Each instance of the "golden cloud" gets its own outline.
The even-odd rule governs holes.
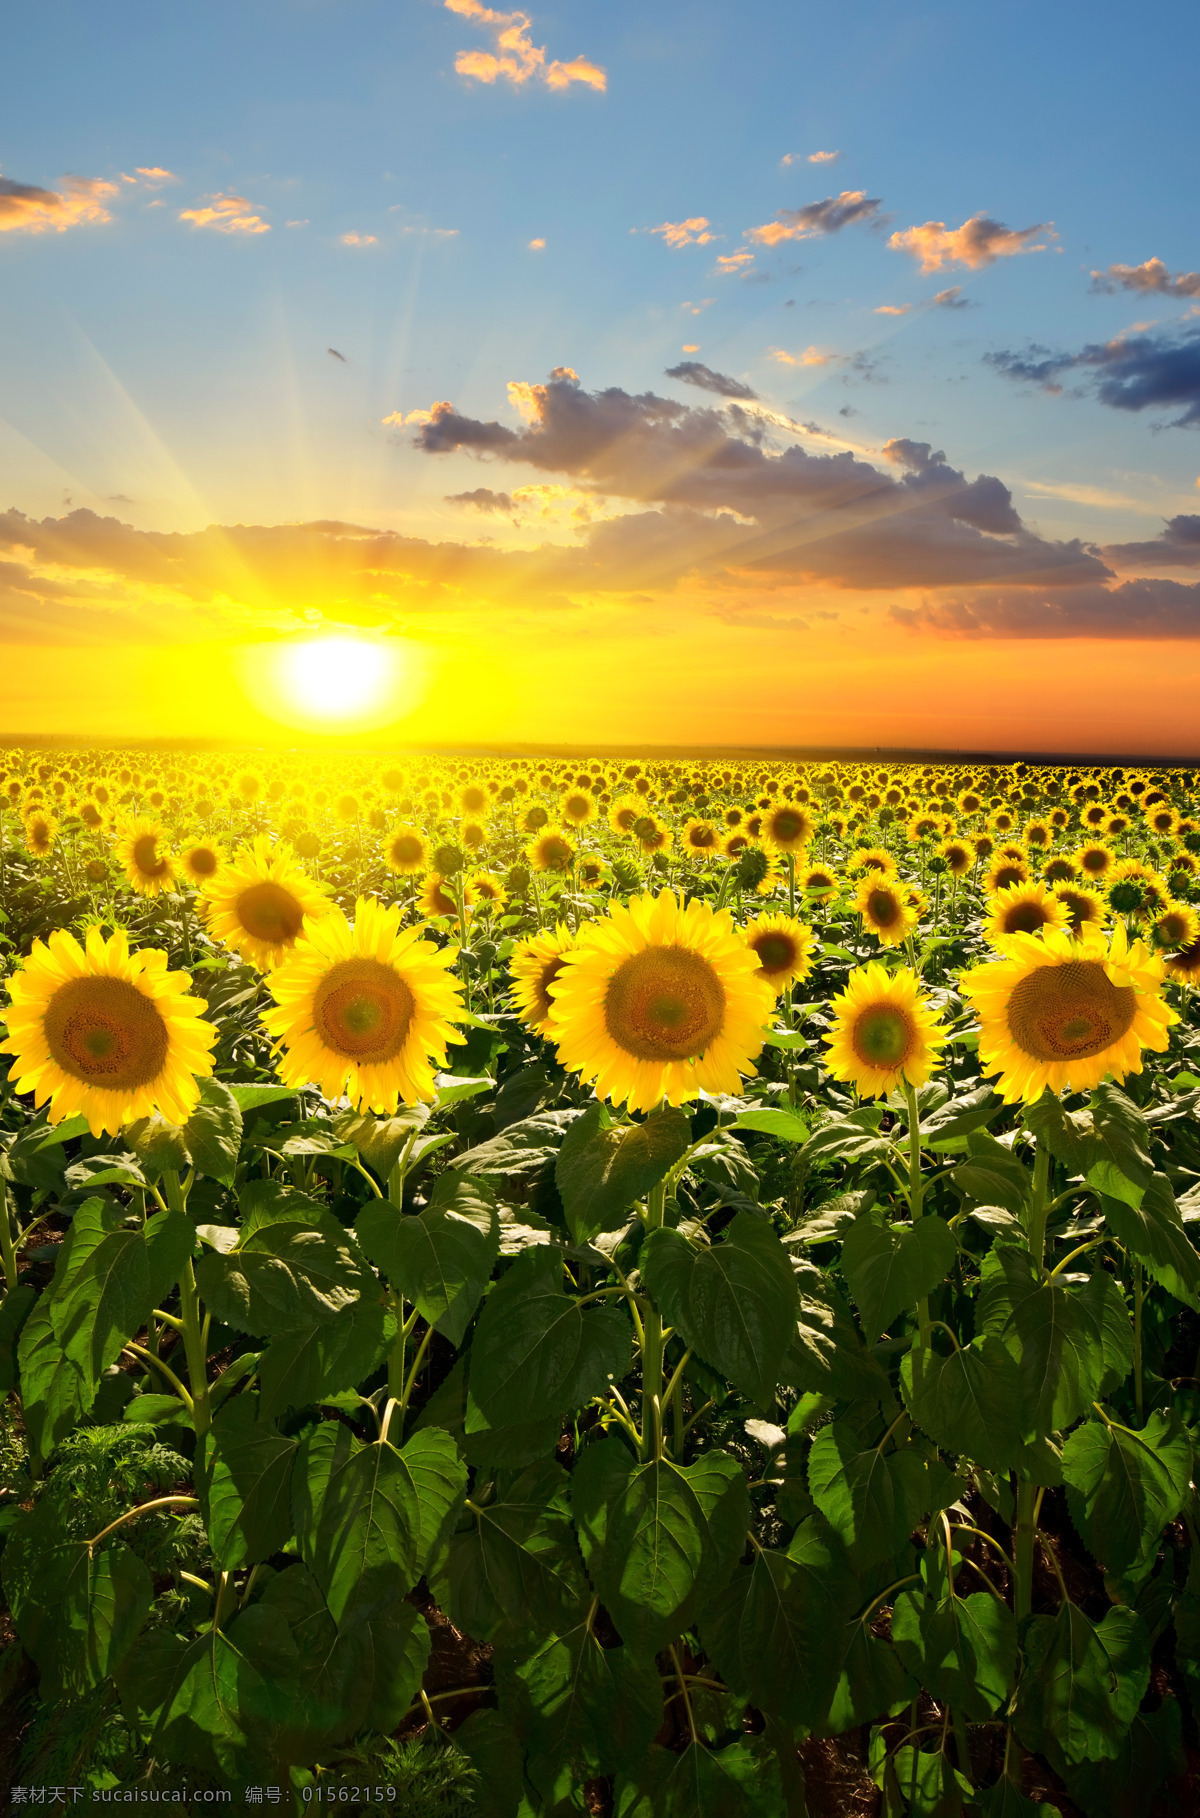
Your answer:
[[[106,224],[112,217],[105,203],[118,194],[118,185],[102,179],[68,176],[62,179],[62,188],[58,191],[21,183],[0,176],[0,231],[22,231],[35,234],[51,231],[61,232],[83,223]]]

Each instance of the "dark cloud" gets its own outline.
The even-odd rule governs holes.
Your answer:
[[[703,363],[688,360],[680,363],[666,370],[665,376],[726,398],[745,401],[756,401],[759,395],[750,387],[737,379],[713,370]]]
[[[1200,567],[1200,514],[1181,514],[1166,521],[1164,529],[1158,538],[1152,541],[1110,545],[1103,552],[1107,560],[1122,566],[1175,567]]]
[[[484,488],[477,488],[472,490],[445,496],[446,502],[464,505],[485,512],[511,514],[516,508],[510,493]]]
[[[778,210],[775,221],[747,230],[746,239],[771,247],[785,240],[796,240],[829,235],[857,223],[882,224],[882,199],[867,196],[866,191],[848,191],[793,209]]]
[[[962,309],[972,307],[971,300],[963,296],[961,286],[952,286],[936,293],[931,300],[932,306],[949,309]]]
[[[1129,292],[1180,297],[1200,297],[1200,272],[1184,272],[1172,275],[1163,261],[1155,257],[1138,266],[1116,263],[1102,271],[1092,270],[1092,293],[1105,294]]]
[[[631,556],[640,569],[652,544],[658,582],[716,565],[772,577],[817,578],[859,588],[1013,582],[1056,586],[1111,578],[1111,570],[1081,543],[1044,540],[1024,526],[1002,481],[991,475],[970,480],[928,449],[923,465],[894,478],[851,452],[814,454],[796,443],[778,446],[761,419],[732,403],[725,409],[686,406],[650,393],[632,394],[615,387],[589,394],[574,375],[557,374],[545,384],[510,388],[527,422],[519,429],[465,417],[447,403],[435,405],[429,422],[416,429],[415,444],[429,454],[463,452],[518,462],[548,473],[564,474],[598,494],[655,508],[645,518],[619,518],[591,529],[581,560],[590,565],[606,551],[620,573]]]
[[[1200,640],[1200,585],[1153,579],[1133,579],[1110,588],[1091,585],[1061,589],[1048,596],[1033,589],[1003,592],[989,598],[927,602],[918,608],[890,607],[889,617],[913,630],[976,638],[1167,640]]]
[[[1106,343],[1087,345],[1077,353],[1056,353],[1035,344],[1023,355],[1004,350],[984,355],[984,360],[1007,377],[1036,384],[1052,392],[1062,392],[1064,375],[1075,373],[1102,403],[1113,409],[1136,412],[1152,408],[1183,410],[1169,425],[1175,427],[1200,427],[1200,327],[1179,335],[1167,333],[1120,336]]]
[[[346,363],[346,357],[338,350],[332,347],[327,347],[327,354],[333,357],[341,363]]]

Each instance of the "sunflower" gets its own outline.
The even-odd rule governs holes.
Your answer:
[[[1067,908],[1070,920],[1070,931],[1077,934],[1086,927],[1102,928],[1107,924],[1109,917],[1108,907],[1102,894],[1082,884],[1065,882],[1054,885],[1054,894]]]
[[[988,915],[983,928],[984,935],[990,944],[1003,950],[1004,939],[1015,933],[1035,934],[1049,928],[1069,928],[1072,919],[1066,904],[1045,884],[1031,882],[1009,886],[994,893],[988,900]]]
[[[634,797],[624,795],[610,805],[607,814],[608,824],[614,832],[621,836],[630,836],[636,823],[643,815],[645,811],[643,803]]]
[[[651,856],[669,851],[673,842],[673,833],[667,823],[652,813],[646,813],[641,816],[634,826],[633,835],[639,849],[644,855]]]
[[[63,929],[33,943],[31,952],[9,981],[11,1006],[4,1020],[8,1038],[0,1050],[15,1057],[11,1070],[18,1092],[33,1091],[36,1107],[48,1101],[51,1124],[82,1113],[93,1135],[116,1135],[127,1122],[157,1113],[171,1123],[184,1124],[199,1100],[199,1078],[212,1075],[217,1028],[202,1019],[205,1002],[189,994],[190,975],[167,970],[167,954],[150,948],[130,954],[125,931],[117,930],[107,941],[95,926],[87,932],[85,947]]]
[[[813,902],[826,903],[836,895],[838,888],[838,881],[835,873],[828,867],[821,865],[812,865],[797,875],[797,886]]]
[[[795,980],[808,978],[815,964],[816,938],[812,929],[784,912],[762,914],[746,925],[744,932],[748,944],[757,955],[762,975],[778,994]]]
[[[428,841],[420,829],[411,825],[402,825],[391,832],[384,841],[381,855],[386,868],[397,875],[404,876],[415,875],[425,869],[428,863]]]
[[[862,918],[865,927],[875,934],[883,945],[892,946],[900,945],[916,925],[919,916],[906,888],[893,878],[871,873],[860,881],[851,906]]]
[[[800,805],[793,803],[782,803],[768,811],[763,824],[763,834],[776,847],[783,852],[793,854],[803,850],[810,842],[815,831],[815,823],[811,815]]]
[[[520,1020],[535,1033],[547,1037],[552,1035],[550,1018],[552,1006],[548,988],[558,977],[566,954],[575,947],[575,937],[569,927],[560,922],[553,931],[547,929],[516,943],[509,961],[513,995]]]
[[[755,842],[748,842],[732,857],[734,881],[741,892],[753,891],[758,896],[772,896],[784,880],[782,857],[773,849]]]
[[[1047,849],[1053,842],[1054,831],[1049,822],[1043,819],[1031,819],[1023,828],[1023,839],[1026,846],[1041,849]]]
[[[1153,918],[1150,929],[1151,937],[1156,948],[1167,950],[1173,954],[1181,950],[1186,951],[1200,942],[1200,914],[1187,903],[1169,902]]]
[[[988,868],[983,880],[985,893],[992,896],[1000,891],[1029,881],[1029,867],[1023,859],[997,856]]]
[[[281,1051],[278,1072],[283,1083],[295,1087],[314,1081],[328,1101],[347,1095],[358,1109],[388,1114],[399,1104],[434,1100],[436,1087],[432,1063],[445,1068],[447,1043],[462,1042],[452,1023],[464,1013],[460,987],[447,973],[457,958],[456,946],[437,947],[418,927],[400,929],[401,907],[359,896],[353,926],[338,907],[308,925],[287,960],[273,972],[269,985],[277,1006],[261,1020]]]
[[[846,861],[846,869],[850,876],[856,877],[866,873],[888,877],[895,876],[898,871],[896,861],[886,849],[877,847],[858,848],[849,855]]]
[[[576,844],[566,832],[546,832],[525,847],[525,856],[535,871],[565,874],[572,869],[576,854]]]
[[[560,801],[560,815],[563,823],[575,827],[581,826],[592,820],[596,813],[596,802],[589,790],[582,788],[575,788],[565,792]]]
[[[951,837],[941,841],[937,848],[938,855],[944,859],[951,876],[957,879],[967,875],[975,861],[975,854],[970,843],[960,837]]]
[[[123,867],[128,884],[138,894],[151,898],[172,887],[175,880],[175,864],[169,851],[165,850],[166,830],[159,822],[138,819],[124,828],[116,844],[116,857]]]
[[[1200,939],[1196,939],[1191,945],[1171,952],[1166,958],[1166,976],[1174,982],[1190,986],[1200,983]]]
[[[722,836],[716,824],[711,819],[689,818],[685,823],[680,836],[680,847],[682,852],[697,862],[711,859],[721,851]]]
[[[305,872],[295,864],[291,847],[282,841],[273,846],[269,834],[261,834],[239,848],[230,862],[204,887],[206,920],[213,935],[264,971],[284,960],[307,924],[329,912],[330,903]]]
[[[853,1085],[863,1097],[885,1097],[906,1083],[914,1087],[924,1085],[940,1062],[938,1051],[948,1040],[929,1001],[920,990],[917,975],[906,967],[890,973],[876,961],[851,971],[844,990],[833,998],[834,1021],[828,1035],[827,1069],[835,1080]]]
[[[464,818],[477,819],[486,813],[490,804],[490,797],[486,786],[476,781],[466,783],[459,791],[457,800],[460,813]]]
[[[459,901],[444,887],[449,880],[444,875],[435,871],[428,871],[423,878],[417,906],[421,914],[429,918],[443,916],[457,918],[459,914]],[[475,890],[465,878],[461,887],[463,914],[469,916],[476,904]]]
[[[48,857],[53,850],[59,825],[53,815],[44,810],[33,810],[26,815],[24,825],[26,847],[32,855],[39,858]]]
[[[1092,841],[1084,844],[1076,853],[1076,861],[1082,874],[1091,881],[1099,881],[1106,878],[1116,861],[1116,854],[1103,841]]]
[[[1035,1102],[1044,1089],[1087,1091],[1109,1076],[1118,1084],[1129,1074],[1142,1071],[1141,1049],[1166,1050],[1168,1027],[1179,1019],[1160,996],[1164,965],[1139,939],[1130,944],[1123,925],[1117,924],[1109,946],[1103,932],[1086,929],[1077,937],[1053,929],[1040,936],[1016,934],[1007,941],[1006,957],[963,973],[959,985],[980,1018],[979,1054],[983,1075],[999,1074],[996,1090],[1006,1102]]]
[[[86,798],[80,804],[77,810],[78,815],[83,825],[93,832],[98,831],[104,824],[104,815],[95,801],[90,798]]]
[[[1078,867],[1073,859],[1063,853],[1048,858],[1042,867],[1042,875],[1046,882],[1053,885],[1070,882],[1079,876]]]
[[[656,897],[648,892],[584,927],[549,988],[551,1033],[564,1066],[595,1086],[597,1096],[649,1112],[665,1101],[676,1106],[699,1095],[737,1092],[741,1077],[751,1072],[776,995],[726,910],[716,912],[696,898],[685,907],[665,888]]]
[[[224,861],[224,854],[218,846],[208,840],[189,844],[180,855],[180,864],[183,872],[197,888],[202,888],[216,875]]]
[[[593,853],[586,856],[579,861],[577,868],[577,882],[580,889],[587,891],[595,890],[601,887],[609,873],[609,867],[604,859],[598,854]]]
[[[508,893],[501,880],[487,870],[479,869],[469,874],[465,881],[467,891],[481,907],[497,915],[502,913],[508,901]]]

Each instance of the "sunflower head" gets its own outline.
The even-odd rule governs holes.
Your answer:
[[[1182,950],[1186,951],[1200,941],[1200,914],[1188,903],[1169,902],[1157,911],[1151,924],[1151,937],[1156,948],[1174,953]]]
[[[134,891],[146,897],[153,897],[172,887],[176,876],[175,862],[166,847],[166,830],[158,821],[138,820],[125,827],[117,842],[117,857],[123,867],[127,881]]]
[[[1101,840],[1086,842],[1076,853],[1076,860],[1082,875],[1087,879],[1094,882],[1106,879],[1116,862],[1116,856],[1112,849]]]
[[[6,1018],[7,1038],[0,1051],[15,1056],[12,1071],[18,1092],[33,1091],[35,1106],[48,1102],[51,1123],[82,1113],[93,1135],[116,1135],[125,1123],[156,1112],[171,1123],[184,1124],[199,1100],[199,1079],[210,1076],[217,1029],[203,1019],[204,1002],[189,995],[190,976],[167,970],[167,954],[154,949],[130,953],[124,931],[118,930],[107,939],[93,926],[83,946],[63,929],[34,944],[30,954],[9,981],[11,1005]]]
[[[35,809],[28,813],[25,819],[25,838],[27,848],[32,855],[39,858],[49,857],[54,848],[58,827],[55,817],[47,811]]]
[[[838,884],[836,873],[829,867],[822,865],[814,865],[805,869],[797,878],[798,886],[812,902],[827,903],[837,894]]]
[[[291,848],[283,842],[273,845],[269,835],[262,834],[241,847],[203,888],[206,919],[213,936],[238,951],[247,960],[265,970],[277,965],[297,942],[307,923],[318,919],[330,910],[328,899],[295,862]]]
[[[794,981],[809,977],[815,963],[816,938],[811,928],[786,913],[766,913],[755,918],[745,927],[745,937],[750,948],[757,956],[762,975],[778,994]]]
[[[909,892],[896,878],[879,873],[868,872],[859,883],[853,902],[854,909],[862,917],[864,926],[886,946],[899,946],[917,924],[918,914]]]
[[[552,931],[547,929],[516,943],[509,961],[513,997],[519,1018],[534,1032],[543,1036],[551,1036],[551,1001],[549,988],[561,971],[565,955],[575,947],[575,934],[564,924],[559,922]]]
[[[592,820],[596,812],[596,805],[594,797],[588,789],[576,787],[565,792],[560,803],[560,813],[564,823],[574,827],[581,826]]]
[[[975,853],[969,842],[959,837],[951,837],[942,841],[938,848],[939,855],[945,860],[951,876],[957,878],[965,876],[971,869],[975,861]]]
[[[502,914],[508,900],[508,893],[502,881],[493,874],[480,868],[469,874],[465,880],[467,889],[481,909],[496,915]]]
[[[1040,936],[1017,934],[1008,941],[1003,959],[974,968],[961,977],[961,992],[973,1003],[981,1023],[979,1050],[982,1072],[998,1074],[997,1092],[1008,1102],[1034,1102],[1045,1089],[1087,1091],[1109,1076],[1119,1084],[1129,1073],[1142,1071],[1142,1049],[1166,1050],[1169,1026],[1178,1019],[1160,996],[1164,961],[1151,955],[1140,940],[1130,943],[1122,925],[1115,927],[1110,946],[1102,932],[1085,931],[1078,938],[1053,929]]]
[[[577,946],[565,955],[561,971],[549,986],[551,1031],[563,1065],[594,1084],[598,1096],[642,1110],[686,1102],[699,1094],[735,1092],[743,1075],[751,1072],[776,993],[763,977],[757,957],[736,930],[728,911],[715,912],[698,898],[683,907],[668,889],[656,896],[647,893],[581,929]]]
[[[418,898],[418,907],[422,916],[431,917],[459,917],[460,899],[463,913],[469,915],[477,902],[474,890],[469,881],[449,879],[437,871],[430,871],[424,876]]]
[[[864,1097],[883,1097],[905,1085],[920,1087],[940,1062],[939,1051],[948,1038],[927,998],[921,992],[916,974],[906,967],[890,973],[876,961],[850,972],[845,989],[833,999],[834,1021],[828,1035],[827,1065],[832,1077],[855,1088]]]
[[[181,854],[180,861],[183,872],[194,886],[201,889],[216,876],[224,860],[224,854],[215,843],[205,840],[188,845]]]
[[[1108,921],[1108,909],[1103,895],[1085,885],[1067,882],[1054,885],[1054,894],[1067,908],[1070,931],[1077,934],[1088,928],[1102,929]]]
[[[763,824],[764,836],[780,850],[787,853],[795,853],[803,849],[812,839],[815,829],[814,819],[800,804],[786,802],[773,807],[767,814]]]
[[[691,818],[686,821],[680,836],[680,849],[695,861],[710,859],[720,852],[722,836],[716,824],[709,819]]]
[[[408,824],[395,828],[383,842],[382,855],[385,866],[396,875],[404,876],[415,875],[424,870],[428,862],[428,843],[420,828]]]
[[[401,907],[359,897],[352,926],[339,908],[310,924],[289,957],[270,977],[276,1007],[262,1018],[280,1051],[279,1072],[284,1084],[299,1086],[314,1080],[328,1100],[347,1095],[358,1108],[387,1114],[399,1104],[429,1101],[437,1095],[433,1066],[445,1067],[447,1044],[464,1040],[452,1025],[464,1013],[460,989],[448,972],[458,955],[455,946],[438,947],[417,928],[400,929]]]
[[[985,938],[993,945],[1002,949],[1006,938],[1016,933],[1037,934],[1049,928],[1069,928],[1071,919],[1066,905],[1045,884],[1030,882],[1010,886],[995,893],[988,901],[988,915],[984,925]]]
[[[542,873],[565,874],[571,872],[576,854],[575,842],[564,832],[549,831],[544,833],[526,847],[525,854],[534,870]]]

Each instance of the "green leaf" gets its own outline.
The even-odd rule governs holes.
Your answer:
[[[199,1293],[217,1318],[234,1329],[258,1335],[276,1336],[313,1326],[351,1308],[361,1296],[376,1292],[375,1280],[349,1234],[326,1225],[319,1229],[289,1220],[256,1226],[229,1255],[206,1253],[196,1266]]]
[[[836,1421],[818,1431],[811,1446],[808,1465],[808,1491],[860,1570],[896,1558],[924,1509],[926,1474],[924,1461],[913,1450],[901,1449],[885,1454],[873,1446],[862,1450],[858,1433],[847,1423]]]
[[[1182,1743],[1182,1719],[1179,1699],[1167,1696],[1156,1711],[1136,1714],[1114,1763],[1086,1763],[1074,1769],[1067,1778],[1072,1799],[1091,1818],[1144,1818],[1147,1812],[1159,1809],[1159,1793],[1167,1780],[1186,1773],[1188,1764]],[[1035,1818],[1044,1818],[1044,1808],[1030,1807]]]
[[[333,1121],[332,1129],[339,1142],[352,1144],[365,1164],[385,1183],[417,1130],[423,1128],[429,1117],[429,1106],[422,1104],[404,1108],[396,1115],[386,1118],[350,1111],[339,1114]]]
[[[1148,1153],[1149,1130],[1142,1112],[1115,1084],[1105,1082],[1094,1088],[1090,1101],[1096,1156],[1087,1170],[1087,1182],[1095,1189],[1131,1206],[1138,1206],[1155,1170]]]
[[[1095,1321],[1099,1332],[1104,1365],[1098,1391],[1100,1395],[1110,1394],[1126,1380],[1133,1367],[1135,1351],[1134,1331],[1121,1286],[1101,1265],[1076,1292],[1079,1299],[1087,1307]]]
[[[158,1758],[179,1766],[195,1766],[241,1779],[250,1777],[255,1756],[261,1764],[261,1736],[253,1712],[283,1703],[280,1690],[269,1696],[267,1685],[238,1644],[233,1634],[210,1628],[190,1642],[162,1628],[146,1632],[118,1671],[118,1683],[127,1716],[148,1736],[151,1749]]]
[[[819,1733],[835,1736],[899,1711],[917,1695],[920,1683],[905,1672],[895,1647],[875,1637],[865,1623],[855,1620],[849,1626],[850,1640],[831,1701],[822,1721],[814,1727]]]
[[[1019,1683],[1014,1723],[1019,1738],[1033,1751],[1044,1754],[1058,1770],[1102,1759],[1115,1760],[1120,1753],[1123,1733],[1131,1723],[1147,1687],[1150,1668],[1150,1638],[1138,1613],[1126,1606],[1111,1607],[1100,1624],[1094,1625],[1077,1606],[1067,1601],[1054,1616],[1032,1616],[1022,1634],[1026,1666]]]
[[[292,1533],[291,1483],[298,1442],[277,1432],[272,1421],[260,1419],[259,1397],[244,1393],[231,1399],[216,1416],[204,1446],[205,1470],[198,1483],[211,1548],[225,1571],[256,1564],[284,1548]]]
[[[688,1149],[690,1138],[690,1121],[680,1110],[663,1110],[638,1123],[613,1124],[605,1106],[597,1101],[568,1127],[556,1160],[555,1179],[574,1241],[586,1242],[599,1233],[620,1227],[633,1205],[649,1193]]]
[[[603,1648],[583,1621],[562,1635],[545,1638],[535,1654],[520,1660],[504,1649],[496,1663],[501,1711],[525,1744],[529,1776],[539,1793],[553,1805],[594,1774],[608,1774],[642,1760],[662,1721],[663,1687],[652,1661],[640,1661],[627,1647]]]
[[[466,1426],[468,1434],[482,1427],[520,1424],[545,1416],[566,1414],[603,1392],[629,1368],[631,1337],[626,1314],[613,1307],[595,1304],[584,1307],[562,1291],[562,1253],[553,1246],[535,1246],[519,1255],[489,1294],[480,1316],[471,1349],[470,1386],[475,1408],[468,1407]]]
[[[295,1088],[255,1083],[237,1083],[227,1082],[227,1087],[244,1118],[251,1111],[289,1100],[295,1100],[297,1096]]]
[[[929,1214],[912,1226],[881,1225],[869,1213],[856,1219],[843,1244],[841,1264],[857,1306],[865,1335],[872,1342],[891,1325],[900,1312],[910,1309],[944,1280],[954,1263],[958,1251],[953,1234],[942,1218]]]
[[[798,1288],[797,1325],[781,1374],[783,1379],[801,1391],[812,1390],[845,1399],[880,1399],[886,1391],[886,1378],[877,1361],[867,1351],[847,1306],[828,1276],[811,1263],[794,1261],[792,1265]]]
[[[819,1127],[805,1144],[801,1152],[801,1159],[810,1165],[835,1161],[882,1160],[893,1150],[891,1138],[880,1134],[879,1125],[881,1114],[877,1108],[867,1107],[855,1111],[845,1118],[833,1119]]]
[[[72,1248],[61,1279],[57,1274],[48,1298],[53,1329],[66,1357],[76,1364],[88,1391],[93,1394],[105,1369],[114,1362],[127,1340],[140,1330],[158,1300],[177,1279],[194,1242],[191,1223],[178,1211],[159,1212],[143,1225],[128,1220],[123,1210],[91,1198],[74,1213]]]
[[[17,1346],[23,1327],[38,1299],[37,1291],[29,1282],[19,1282],[8,1291],[0,1305],[0,1396],[6,1395],[17,1386],[18,1373]]]
[[[474,1803],[472,1818],[517,1818],[524,1794],[523,1752],[519,1738],[497,1711],[484,1707],[476,1710],[454,1729],[454,1743],[468,1756],[479,1778],[472,1795]]]
[[[419,1574],[432,1572],[443,1553],[460,1515],[467,1488],[468,1474],[454,1439],[445,1429],[427,1428],[412,1435],[404,1445],[401,1456],[416,1485],[420,1522],[416,1567]]]
[[[759,1737],[738,1739],[716,1753],[699,1741],[692,1741],[679,1755],[659,1746],[652,1749],[636,1779],[617,1781],[614,1818],[786,1818],[791,1807],[784,1793],[779,1757]]]
[[[361,1211],[354,1229],[368,1256],[407,1300],[416,1306],[423,1318],[457,1346],[461,1342],[492,1271],[498,1251],[499,1221],[493,1193],[483,1180],[462,1177],[450,1169],[440,1177],[429,1204],[417,1215],[404,1214],[384,1199],[374,1199]]]
[[[333,1421],[321,1423],[302,1443],[293,1476],[293,1521],[302,1557],[321,1589],[338,1625],[358,1604],[377,1600],[383,1589],[403,1594],[417,1581],[421,1536],[421,1512],[416,1482],[401,1453],[385,1440],[364,1445],[345,1425]]]
[[[243,1126],[242,1109],[230,1088],[218,1079],[209,1078],[200,1081],[200,1102],[184,1127],[184,1139],[195,1171],[230,1186],[233,1182],[242,1141]]]
[[[641,1279],[669,1322],[682,1334],[689,1347],[738,1386],[760,1406],[774,1405],[775,1390],[795,1329],[797,1290],[789,1255],[769,1224],[752,1213],[738,1212],[717,1244],[696,1250],[678,1230],[661,1227],[651,1232],[640,1253]]]
[[[469,1528],[453,1536],[443,1576],[445,1605],[455,1625],[484,1642],[510,1640],[521,1634],[563,1633],[577,1622],[589,1595],[571,1519],[568,1474],[552,1459],[543,1459],[519,1473],[505,1472],[496,1481],[493,1494],[481,1508]]]
[[[376,1291],[371,1299],[358,1300],[332,1320],[307,1325],[274,1338],[261,1353],[258,1367],[263,1417],[275,1417],[294,1407],[306,1407],[364,1381],[378,1367],[395,1326],[394,1316],[386,1313]]]
[[[68,1540],[36,1509],[23,1516],[8,1539],[3,1558],[3,1585],[21,1641],[41,1672],[41,1696],[46,1700],[78,1698],[112,1674],[134,1643],[150,1611],[154,1593],[150,1574],[143,1562],[119,1539],[93,1555],[84,1540]]]
[[[122,1136],[130,1151],[136,1156],[146,1180],[158,1180],[164,1172],[172,1171],[183,1175],[192,1164],[183,1126],[172,1123],[155,1113],[134,1121],[123,1128]]]
[[[837,1685],[843,1652],[849,1640],[846,1622],[857,1588],[839,1544],[809,1521],[801,1526],[788,1555],[771,1549],[756,1551],[751,1565],[741,1565],[701,1619],[700,1638],[726,1683],[764,1713],[790,1726],[814,1727],[821,1721]]]
[[[86,1378],[78,1363],[64,1354],[51,1319],[51,1294],[43,1292],[24,1323],[18,1344],[18,1360],[23,1419],[32,1457],[44,1463],[60,1440],[79,1422],[95,1400],[96,1384]],[[70,1231],[60,1248],[59,1267],[72,1237]]]
[[[902,1663],[927,1693],[950,1704],[968,1720],[982,1722],[991,1718],[1006,1700],[1016,1666],[1017,1630],[1013,1613],[987,1590],[960,1596],[949,1590],[942,1596],[933,1595],[933,1587],[905,1590],[898,1595],[893,1608],[892,1637]]]
[[[997,1335],[1018,1360],[1021,1382],[1023,1433],[1026,1438],[1041,1438],[1071,1425],[1094,1400],[1104,1373],[1105,1359],[1100,1329],[1088,1299],[1061,1281],[1040,1282],[1027,1249],[998,1242],[982,1261],[977,1323],[984,1331]]]
[[[741,1113],[723,1129],[744,1130],[768,1134],[788,1143],[805,1143],[810,1135],[809,1127],[805,1119],[794,1111],[783,1107],[769,1107]]]
[[[1101,1202],[1107,1222],[1119,1241],[1143,1262],[1153,1278],[1184,1304],[1200,1312],[1200,1258],[1185,1228],[1166,1175],[1153,1174],[1137,1208],[1105,1195]]]
[[[453,1166],[463,1174],[493,1175],[499,1178],[537,1171],[556,1158],[568,1126],[583,1114],[577,1108],[539,1113],[510,1126],[499,1135],[455,1158]]]
[[[744,1547],[750,1509],[746,1479],[735,1458],[713,1450],[683,1468],[664,1458],[638,1465],[615,1435],[585,1449],[572,1475],[571,1502],[588,1571],[624,1642],[642,1654],[654,1654],[673,1640],[723,1587]]]
[[[1071,1174],[1086,1175],[1096,1157],[1097,1150],[1090,1116],[1086,1113],[1067,1113],[1058,1094],[1046,1086],[1039,1099],[1023,1109],[1023,1124]]]
[[[998,1337],[986,1333],[946,1357],[916,1346],[901,1361],[901,1386],[905,1402],[915,1423],[944,1449],[999,1471],[1007,1471],[1016,1464],[1021,1444],[1021,1377],[1018,1362]]]
[[[1139,1433],[1098,1419],[1080,1426],[1068,1438],[1063,1449],[1062,1465],[1072,1519],[1089,1550],[1114,1577],[1151,1566],[1165,1526],[1176,1519],[1191,1494],[1192,1452],[1190,1437],[1175,1413],[1153,1412]]]
[[[950,1178],[967,1205],[999,1206],[1015,1214],[1020,1211],[1026,1202],[1031,1184],[1030,1172],[1010,1149],[983,1132],[977,1130],[967,1137],[968,1158],[953,1168]]]

